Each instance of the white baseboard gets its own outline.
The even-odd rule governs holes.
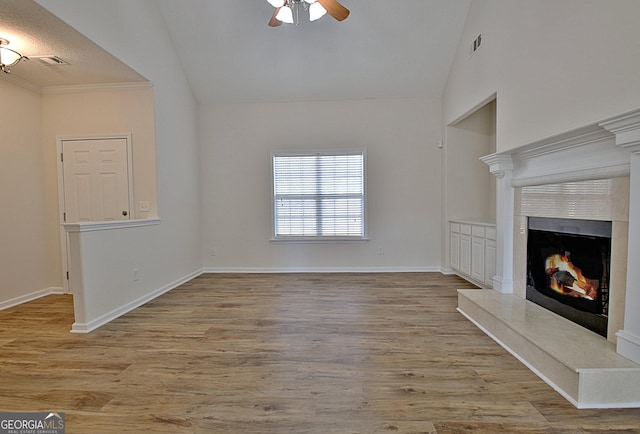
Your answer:
[[[2,310],[25,303],[52,294],[65,294],[64,289],[60,287],[51,287],[40,290],[4,301],[0,301],[0,310]]]
[[[269,267],[204,267],[203,273],[259,273],[272,274],[279,273],[389,273],[414,272],[418,273],[433,272],[441,272],[440,267],[347,267],[343,268],[333,267],[275,268]]]
[[[105,314],[96,319],[86,323],[81,323],[75,322],[72,326],[71,333],[88,333],[113,320],[129,312],[158,297],[203,273],[202,269],[193,272],[145,295]]]
[[[635,362],[640,364],[640,337],[626,330],[620,330],[616,333],[617,339],[617,353]]]

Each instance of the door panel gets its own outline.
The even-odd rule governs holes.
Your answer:
[[[64,199],[66,222],[101,221],[123,220],[131,218],[129,203],[128,155],[126,138],[108,139],[66,140],[62,141]]]

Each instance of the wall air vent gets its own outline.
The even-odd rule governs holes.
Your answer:
[[[69,65],[69,63],[62,59],[54,55],[48,55],[46,56],[29,56],[30,59],[36,59],[48,65]]]
[[[481,46],[482,40],[482,36],[480,33],[474,40],[472,43],[470,53],[472,55],[477,51],[478,51]]]

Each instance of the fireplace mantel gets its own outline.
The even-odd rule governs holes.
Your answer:
[[[624,242],[618,244],[625,254],[622,258],[620,269],[625,281],[620,294],[618,330],[609,333],[616,338],[616,353],[640,365],[640,308],[640,257],[640,109],[638,109],[517,148],[489,155],[480,159],[489,166],[490,172],[496,176],[496,222],[497,230],[496,275],[492,292],[499,298],[501,293],[508,299],[526,297],[520,288],[524,274],[521,269],[526,262],[522,241],[526,242],[526,217],[520,215],[521,187],[539,186],[597,180],[622,179],[625,186],[624,194],[618,194],[613,202],[624,202],[624,218],[619,218],[619,210],[611,211],[615,217],[607,220],[619,221]],[[640,406],[640,401],[624,404],[624,406]],[[614,345],[604,340],[603,345]],[[613,407],[621,404],[612,402]],[[627,201],[626,187],[629,192]]]
[[[483,157],[481,160],[488,164],[493,173],[502,176],[504,171],[511,167],[511,187],[517,187],[610,178],[630,175],[630,156],[628,150],[616,145],[615,135],[598,124],[578,129],[512,150]]]

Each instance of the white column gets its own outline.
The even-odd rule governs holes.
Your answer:
[[[624,330],[617,331],[617,352],[622,355],[640,364],[640,236],[640,151],[631,155],[630,197],[629,210],[629,217],[627,269],[627,283],[625,303]]]
[[[640,111],[638,111],[614,120],[602,123],[602,127],[615,134],[615,144],[631,151],[630,168],[629,226],[628,236],[627,281],[625,304],[624,329],[617,332],[617,353],[640,364],[640,228]]]
[[[514,243],[514,189],[512,185],[512,179],[513,163],[510,155],[491,154],[480,159],[489,166],[490,171],[496,178],[496,222],[497,236],[496,245],[496,273],[493,279],[493,289],[502,293],[513,293],[513,265]]]

